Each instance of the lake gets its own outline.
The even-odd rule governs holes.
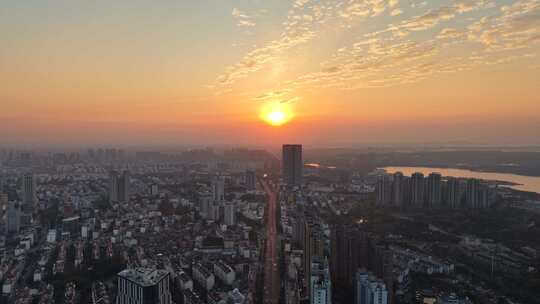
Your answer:
[[[398,171],[402,172],[407,177],[416,172],[420,172],[427,176],[429,174],[433,172],[437,172],[446,177],[473,178],[487,180],[502,181],[517,184],[510,187],[517,190],[540,193],[540,177],[526,176],[514,174],[487,172],[478,172],[465,169],[443,168],[415,167],[384,167],[383,169],[390,173],[394,173]]]

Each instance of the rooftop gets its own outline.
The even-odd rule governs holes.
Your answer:
[[[229,273],[233,271],[232,268],[221,260],[218,260],[215,264],[215,266],[219,268],[225,273]]]
[[[147,268],[136,268],[134,269],[127,269],[120,272],[118,276],[125,278],[138,284],[142,286],[149,286],[157,284],[159,282],[168,274],[167,271]]]
[[[202,264],[198,263],[194,265],[193,270],[195,270],[201,273],[203,276],[208,277],[212,275],[212,273],[205,267]]]

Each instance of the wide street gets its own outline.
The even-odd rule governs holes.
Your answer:
[[[264,179],[261,179],[261,183],[268,197],[268,205],[266,217],[266,240],[264,274],[264,303],[275,304],[279,303],[280,289],[280,281],[278,263],[279,263],[277,225],[276,220],[277,196],[275,192]]]

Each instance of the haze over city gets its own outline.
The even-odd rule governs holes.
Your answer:
[[[316,146],[348,146],[360,143],[425,142],[460,142],[493,145],[538,145],[540,125],[539,74],[539,4],[537,0],[494,1],[483,0],[427,1],[408,0],[334,1],[285,0],[265,1],[119,1],[55,2],[3,1],[0,12],[0,36],[2,40],[0,55],[0,142],[26,145],[143,144],[231,144],[270,145],[275,142],[301,142]],[[260,118],[272,111],[286,112],[279,127]]]
[[[72,0],[0,0],[0,304],[540,304],[540,0]]]

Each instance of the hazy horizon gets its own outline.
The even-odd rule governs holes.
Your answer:
[[[0,6],[0,35],[2,39],[0,83],[0,144],[29,146],[42,145],[236,145],[267,146],[285,142],[301,142],[307,145],[348,147],[363,143],[396,143],[465,142],[477,145],[500,145],[521,146],[540,145],[539,52],[540,4],[538,0],[491,0],[419,1],[414,0],[326,1],[297,0],[216,2],[206,1],[182,1],[52,2],[4,1]],[[268,123],[269,115],[278,111],[278,124]]]

